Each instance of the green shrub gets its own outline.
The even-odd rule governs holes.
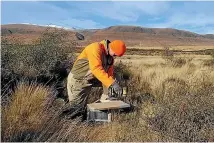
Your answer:
[[[30,81],[36,81],[36,82],[48,85],[53,85],[58,91],[58,95],[64,98],[64,94],[65,90],[64,82],[70,70],[73,63],[75,57],[73,53],[74,53],[77,44],[76,41],[71,39],[68,32],[64,30],[55,29],[51,28],[47,28],[37,40],[30,44],[24,44],[18,41],[16,37],[9,39],[3,37],[1,45],[2,47],[1,57],[2,61],[1,68],[1,93],[7,103],[7,99],[14,89],[18,81],[22,79],[26,79]]]
[[[2,68],[3,68],[18,74],[24,76],[34,77],[42,75],[52,76],[57,73],[57,71],[61,68],[69,68],[67,67],[61,67],[65,65],[65,61],[66,62],[70,60],[68,67],[69,65],[70,67],[73,61],[73,53],[75,49],[76,45],[76,41],[68,41],[68,36],[69,36],[67,31],[61,30],[56,29],[54,30],[47,28],[45,32],[44,31],[37,41],[32,44],[23,44],[20,42],[15,41],[11,42],[11,40],[4,39],[2,43]],[[67,56],[71,55],[71,57],[70,58]]]

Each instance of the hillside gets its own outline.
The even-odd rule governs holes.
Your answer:
[[[210,35],[202,35],[186,31],[174,29],[164,28],[145,28],[133,26],[114,26],[99,30],[93,34],[89,37],[85,37],[90,41],[99,40],[106,38],[111,40],[119,38],[125,40],[128,44],[132,46],[135,45],[154,46],[167,45],[174,45],[178,46],[187,45],[214,45],[214,38]]]
[[[80,44],[85,45],[95,41],[99,41],[105,39],[113,40],[114,39],[120,39],[125,40],[128,46],[140,45],[147,46],[160,46],[164,45],[179,46],[186,45],[184,46],[191,45],[203,45],[207,46],[210,45],[214,45],[214,35],[212,34],[202,35],[195,33],[187,31],[167,28],[147,28],[136,26],[113,26],[102,29],[98,29],[92,30],[94,29],[82,30],[65,30],[69,32],[69,37],[73,37],[77,40],[81,39],[79,42]],[[18,37],[26,42],[36,38],[48,27],[34,25],[18,24],[12,24],[8,25],[1,25],[2,36],[6,36],[11,37],[11,36]]]
[[[80,36],[81,38],[82,36],[83,35],[79,33],[72,30],[70,30],[52,27],[40,26],[36,25],[22,24],[10,24],[6,25],[1,25],[1,35],[3,36],[7,36],[9,38],[15,38],[20,40],[26,43],[36,40],[42,33],[43,32],[48,29],[51,31],[55,30],[53,29],[58,29],[63,30],[67,32],[68,32],[69,39],[73,39],[78,40]]]
[[[109,32],[126,32],[143,33],[147,34],[162,35],[175,36],[192,37],[204,37],[198,34],[186,31],[174,29],[166,28],[160,29],[162,28],[145,28],[137,26],[112,26],[107,28],[102,30],[102,31]]]
[[[204,37],[212,39],[214,39],[214,34],[208,34],[204,35]]]

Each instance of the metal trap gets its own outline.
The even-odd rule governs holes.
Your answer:
[[[129,108],[130,108],[130,105],[122,101],[118,100],[114,101],[104,102],[97,103],[87,104],[87,121],[91,122],[99,122],[97,121],[104,122],[109,122],[113,121],[114,114],[118,113],[124,109]]]

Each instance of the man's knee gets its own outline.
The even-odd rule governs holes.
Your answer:
[[[73,78],[73,74],[71,73],[69,73],[67,80],[67,90],[68,98],[69,102],[74,100],[73,88],[74,88],[75,83],[75,79]]]
[[[91,90],[91,86],[89,85],[83,85],[85,84],[80,85],[79,83],[77,84],[77,83],[72,86],[70,86],[70,89],[68,86],[68,95],[69,101],[78,100],[85,100],[88,96],[89,95]]]

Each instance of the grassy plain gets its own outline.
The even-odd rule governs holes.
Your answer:
[[[69,119],[59,116],[61,109],[66,102],[56,95],[60,95],[66,96],[66,75],[63,69],[70,70],[71,62],[67,67],[64,61],[71,60],[73,54],[69,54],[70,46],[60,44],[59,38],[53,32],[48,35],[49,40],[56,38],[56,43],[48,42],[45,40],[41,40],[39,45],[26,45],[14,44],[16,45],[7,44],[3,45],[3,60],[1,93],[2,95],[1,109],[2,113],[1,120],[1,141],[55,141],[59,142],[88,141],[104,142],[105,141],[119,142],[162,141],[214,141],[213,135],[214,133],[214,55],[182,54],[170,55],[170,49],[166,52],[159,55],[142,55],[138,54],[132,55],[127,54],[123,57],[116,59],[115,73],[126,74],[129,76],[128,87],[128,94],[125,101],[135,107],[133,111],[128,113],[124,113],[116,116],[114,122],[99,124],[90,124],[80,119]],[[102,88],[94,88],[90,94],[91,102],[99,99],[102,93]],[[27,80],[29,77],[37,79],[30,82]],[[42,75],[42,80],[38,81],[38,75]],[[43,54],[42,58],[34,55],[39,55]],[[52,58],[44,58],[50,55],[52,55]],[[61,89],[65,92],[60,93]],[[54,46],[54,50],[50,49]],[[32,72],[28,72],[30,68]],[[47,80],[43,81],[45,77]],[[54,52],[60,50],[60,52]],[[18,78],[14,81],[17,76]]]
[[[213,46],[207,45],[209,46],[170,46],[170,50],[176,50],[191,51],[205,50],[207,49],[214,49],[214,46]],[[148,50],[155,49],[159,50],[164,48],[162,46],[158,46],[154,47],[155,46],[151,47],[143,46],[140,45],[138,46],[127,47],[130,49],[146,49]]]

